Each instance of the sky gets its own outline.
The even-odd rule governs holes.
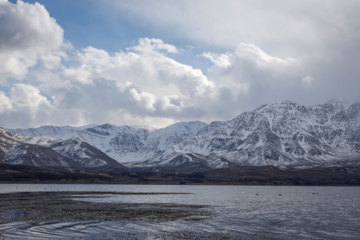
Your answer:
[[[335,98],[347,99],[352,102],[360,99],[360,1],[314,0],[199,0],[195,1],[189,0],[108,0],[16,1],[0,0],[0,126],[7,128],[25,128],[45,125],[74,126],[105,123],[160,128],[181,121],[205,121],[230,120],[243,112],[252,110],[262,105],[288,100],[307,106],[319,104]]]

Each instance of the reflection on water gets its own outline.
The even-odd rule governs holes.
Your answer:
[[[264,239],[269,238],[282,239],[359,239],[360,233],[360,187],[295,187],[285,186],[281,187],[267,186],[183,186],[105,185],[24,185],[0,185],[0,192],[49,191],[99,191],[108,192],[100,198],[90,194],[85,198],[74,195],[73,199],[85,200],[90,202],[107,203],[133,203],[142,204],[161,203],[210,205],[215,217],[210,218],[156,222],[138,222],[128,221],[106,222],[91,221],[73,222],[22,222],[25,213],[15,213],[0,212],[16,220],[12,223],[0,224],[0,236],[30,239],[51,238],[74,238],[83,237],[97,239],[107,238],[120,239],[189,239],[205,237],[212,239],[235,239],[239,238],[248,239]],[[122,195],[108,194],[112,192],[144,192],[193,193],[189,194],[128,195]]]

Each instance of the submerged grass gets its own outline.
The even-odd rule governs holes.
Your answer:
[[[212,217],[208,206],[204,205],[191,205],[156,203],[137,204],[131,203],[100,203],[80,200],[90,197],[100,197],[112,195],[145,195],[176,194],[183,194],[181,193],[131,193],[125,192],[121,193],[117,192],[24,192],[20,193],[0,194],[0,224],[22,221],[31,222],[46,222],[93,221],[134,221],[157,222],[165,221],[186,220],[192,221],[201,220]]]

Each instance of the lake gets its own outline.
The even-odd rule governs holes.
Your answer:
[[[0,184],[0,193],[29,192],[90,192],[79,199],[77,194],[72,195],[74,200],[105,204],[114,203],[135,204],[144,208],[156,204],[176,204],[180,206],[193,205],[207,205],[206,210],[210,213],[207,217],[199,216],[193,216],[191,220],[187,219],[164,220],[151,222],[126,220],[114,221],[83,221],[65,222],[57,221],[47,222],[33,221],[29,222],[21,220],[25,212],[12,212],[6,211],[0,212],[3,216],[19,220],[0,224],[0,237],[27,239],[55,238],[62,239],[99,239],[103,238],[144,239],[201,239],[205,236],[209,239],[352,239],[360,239],[360,187],[325,187],[295,186],[221,186],[159,185],[87,185],[33,184]],[[103,196],[93,196],[91,192],[105,192]],[[111,192],[118,193],[128,193],[121,195],[111,194]]]

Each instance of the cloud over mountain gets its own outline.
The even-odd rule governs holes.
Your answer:
[[[145,1],[105,1],[101,3],[88,3],[97,11],[115,28],[119,13],[127,12],[120,20],[131,23],[132,31],[143,31],[147,27],[153,36],[144,35],[131,40],[127,46],[114,51],[99,47],[96,43],[81,47],[74,47],[69,39],[63,39],[67,30],[51,16],[45,6],[40,3],[30,4],[19,0],[16,4],[2,0],[0,6],[0,125],[6,127],[32,127],[49,124],[56,125],[82,125],[107,122],[118,125],[129,124],[162,127],[180,121],[200,120],[204,121],[229,119],[244,111],[252,109],[264,103],[281,101],[287,99],[307,105],[323,102],[334,97],[345,97],[351,100],[358,98],[360,63],[356,53],[360,50],[360,36],[356,33],[360,20],[357,14],[360,4],[354,3],[295,1],[291,4],[277,1],[265,5],[257,1],[194,2],[190,1],[158,1],[145,8],[138,8]],[[101,33],[93,32],[94,38]]]
[[[3,0],[0,4],[0,82],[9,77],[21,80],[26,76],[28,68],[34,66],[41,59],[48,61],[52,58],[53,61],[58,61],[59,56],[55,52],[60,48],[63,43],[63,29],[57,24],[55,19],[51,18],[44,6],[38,3],[30,4],[18,1],[16,5]]]

